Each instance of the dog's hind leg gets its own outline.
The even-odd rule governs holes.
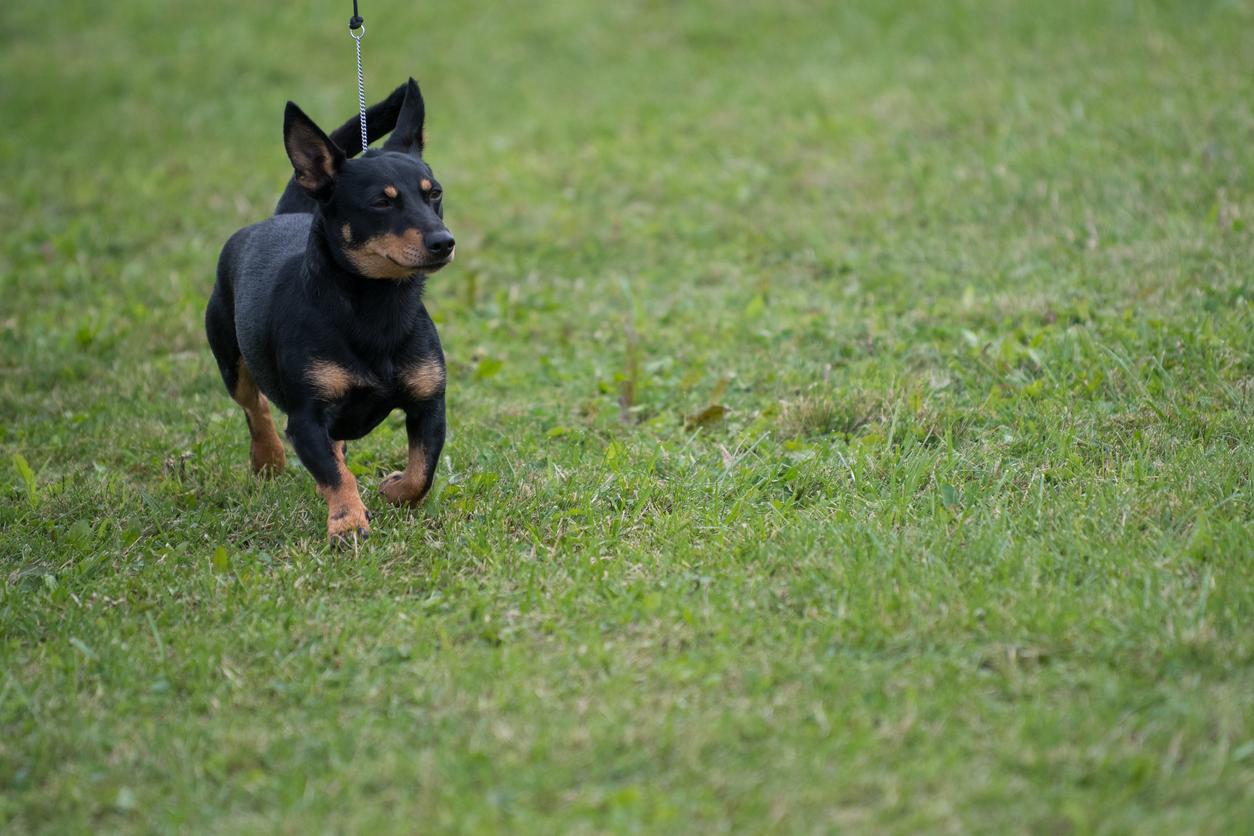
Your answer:
[[[274,425],[268,401],[256,385],[238,347],[232,311],[219,284],[211,297],[206,313],[206,330],[209,342],[229,394],[243,409],[251,437],[250,459],[254,473],[270,475],[280,473],[285,465],[285,451]]]
[[[238,382],[232,396],[243,409],[251,436],[250,459],[254,472],[265,475],[272,475],[281,472],[285,465],[285,450],[274,425],[268,400],[256,386],[242,356],[238,365]]]

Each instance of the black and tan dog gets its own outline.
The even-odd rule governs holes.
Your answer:
[[[207,336],[229,394],[243,408],[251,435],[251,462],[256,473],[281,471],[285,452],[272,421],[268,400],[288,414],[286,434],[328,504],[327,536],[333,540],[368,535],[370,518],[345,461],[346,441],[364,437],[398,407],[406,412],[408,466],[383,480],[380,490],[394,504],[417,504],[430,488],[445,437],[445,363],[438,336],[421,298],[425,277],[453,261],[455,240],[442,221],[442,190],[422,156],[424,103],[413,79],[368,112],[368,128],[375,134],[392,133],[382,148],[349,159],[362,149],[355,119],[328,136],[293,103],[287,103],[283,139],[295,173],[272,218],[234,233],[219,258],[217,281],[206,312]]]

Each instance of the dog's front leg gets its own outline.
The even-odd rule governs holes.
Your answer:
[[[440,395],[436,398],[415,403],[406,410],[406,424],[408,440],[408,458],[405,470],[391,474],[381,484],[380,491],[391,503],[399,505],[415,505],[422,501],[430,489],[444,442],[446,429],[444,396]]]
[[[327,535],[330,541],[346,541],[359,535],[364,538],[370,534],[369,516],[359,494],[356,479],[346,465],[343,455],[343,443],[331,440],[326,426],[316,414],[294,413],[289,417],[286,433],[301,461],[314,477],[319,494],[327,501],[328,509]]]

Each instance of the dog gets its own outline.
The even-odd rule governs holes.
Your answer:
[[[327,135],[292,101],[285,108],[283,138],[294,172],[271,218],[235,232],[223,247],[205,318],[207,337],[229,395],[242,407],[251,438],[250,459],[255,474],[274,474],[285,468],[285,451],[271,418],[270,402],[287,414],[286,436],[327,504],[327,538],[334,543],[368,537],[371,522],[353,474],[346,465],[347,442],[364,437],[396,409],[404,410],[409,449],[405,468],[384,478],[379,490],[390,503],[418,505],[429,492],[445,439],[446,366],[438,334],[422,300],[425,278],[454,261],[455,239],[443,222],[442,188],[422,156],[425,105],[413,78],[367,112],[368,128],[377,134],[392,132],[381,148],[362,151],[356,119]]]

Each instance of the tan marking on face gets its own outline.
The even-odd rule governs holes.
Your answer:
[[[339,484],[334,486],[330,485],[318,484],[317,488],[320,495],[327,501],[328,508],[327,539],[348,538],[360,532],[368,535],[370,527],[365,506],[360,497],[355,477],[346,465],[343,456],[343,442],[332,442],[337,465]]]
[[[371,237],[356,247],[345,251],[346,256],[358,272],[364,277],[386,279],[401,279],[408,278],[419,272],[421,265],[430,259],[430,255],[426,249],[421,232],[417,228],[407,230],[402,234],[384,234]]]
[[[285,465],[285,451],[273,423],[268,401],[256,385],[245,362],[240,358],[237,368],[238,378],[232,397],[243,408],[251,437],[250,450],[250,459],[254,472],[260,474],[275,474],[281,472]]]
[[[422,191],[426,192],[432,190],[432,182],[428,179],[423,179],[420,183],[420,187]]]
[[[342,239],[347,243],[352,241],[352,233],[351,224],[345,223],[341,229]]]
[[[419,362],[403,371],[401,376],[407,392],[416,400],[428,400],[440,394],[444,391],[446,380],[446,372],[444,367],[437,358],[430,358]]]
[[[368,386],[372,383],[366,378],[356,375],[338,364],[327,361],[318,360],[312,363],[306,373],[307,379],[322,399],[332,401],[339,399],[349,392],[354,386]]]
[[[384,187],[384,194],[389,198],[394,199],[398,196],[398,192],[397,188],[393,185],[390,184]]]
[[[381,484],[380,491],[391,503],[399,505],[416,505],[424,498],[431,484],[431,475],[427,469],[427,451],[420,443],[410,444],[407,466],[404,471],[391,474]]]

